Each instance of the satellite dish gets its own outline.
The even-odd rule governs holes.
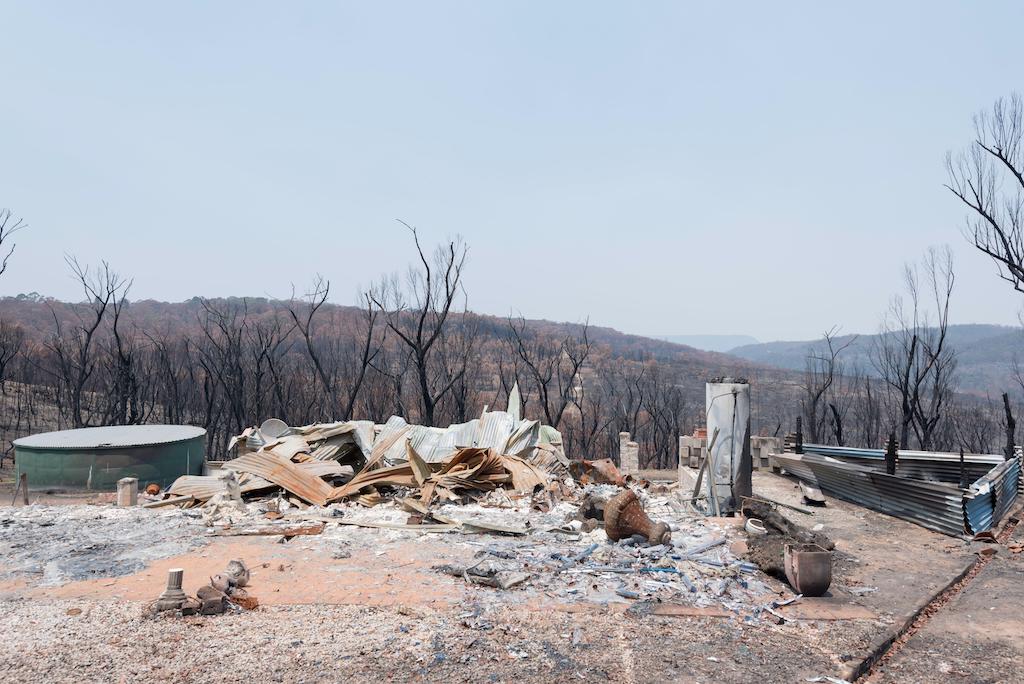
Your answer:
[[[260,426],[259,431],[262,435],[264,439],[268,441],[280,438],[290,433],[292,429],[283,421],[276,418],[271,418],[264,421]]]

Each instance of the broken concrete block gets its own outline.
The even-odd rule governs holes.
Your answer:
[[[138,478],[125,477],[118,480],[117,485],[117,505],[122,507],[127,506],[134,506],[138,505]]]

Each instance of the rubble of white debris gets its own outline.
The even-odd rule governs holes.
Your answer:
[[[539,594],[556,600],[600,603],[640,601],[673,602],[699,607],[719,606],[737,614],[757,614],[766,597],[774,594],[753,565],[737,559],[729,549],[726,529],[705,518],[677,513],[670,504],[672,498],[638,489],[638,498],[652,518],[667,524],[672,536],[666,543],[653,544],[640,533],[612,541],[604,522],[585,517],[578,501],[608,505],[617,496],[634,491],[610,485],[576,486],[572,500],[562,500],[545,512],[538,511],[532,497],[495,492],[467,505],[449,504],[438,507],[434,517],[455,523],[456,530],[443,530],[450,545],[468,547],[467,561],[461,564],[439,563],[433,569],[482,587],[522,590],[521,601],[531,600]],[[349,547],[364,544],[382,551],[391,542],[416,534],[405,522],[408,516],[399,503],[390,503],[362,510],[355,505],[330,505],[320,520],[336,516],[339,524],[324,530],[322,543],[329,545],[341,538]],[[501,594],[500,601],[517,600],[517,596]],[[366,532],[353,534],[351,527],[364,527]]]

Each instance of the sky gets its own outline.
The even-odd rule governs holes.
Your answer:
[[[179,301],[196,296],[287,296],[320,273],[332,281],[332,300],[346,304],[381,275],[404,270],[416,254],[400,219],[416,226],[429,245],[460,234],[470,247],[464,281],[471,310],[591,323],[645,335],[750,334],[762,341],[811,338],[838,324],[844,332],[875,332],[890,297],[901,288],[902,267],[932,245],[950,244],[958,270],[952,322],[1017,324],[1022,301],[961,235],[966,213],[945,188],[944,155],[971,142],[971,115],[1024,85],[1024,2],[702,3],[666,2],[304,2],[7,2],[0,4],[0,203],[28,222],[0,286],[0,295],[34,292],[67,300],[81,296],[63,261],[66,254],[93,265],[103,260],[133,279],[132,298]]]

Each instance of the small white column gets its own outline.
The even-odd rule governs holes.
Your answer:
[[[134,506],[138,505],[138,478],[127,477],[117,481],[117,506]]]
[[[628,441],[620,455],[620,472],[625,475],[628,474],[636,474],[639,470],[639,447],[638,442]]]

